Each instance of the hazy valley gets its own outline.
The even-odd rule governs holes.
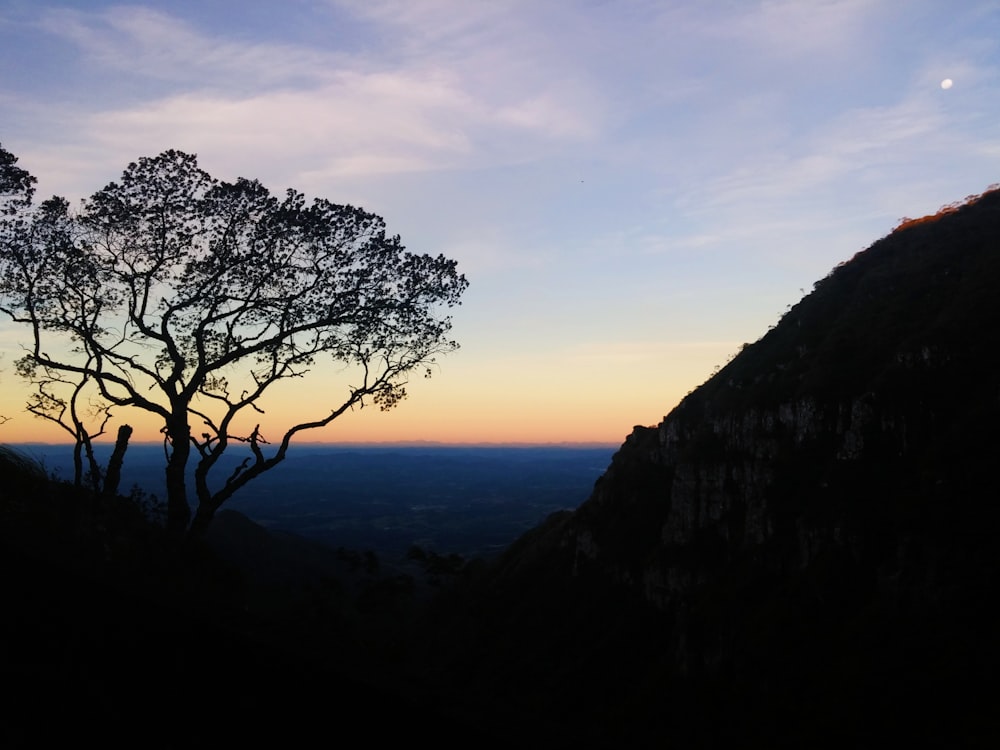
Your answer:
[[[293,447],[285,461],[244,488],[225,508],[240,512],[270,530],[287,531],[337,547],[374,551],[385,560],[402,559],[413,544],[437,553],[476,557],[492,557],[555,511],[575,508],[587,499],[597,478],[607,467],[616,448],[565,446],[330,446],[309,444]],[[163,499],[163,446],[147,444],[130,445],[122,475],[122,491],[137,487],[147,494]],[[39,460],[53,475],[65,479],[72,477],[71,447],[39,444],[18,446],[25,454]],[[111,446],[98,446],[98,458],[104,465]]]

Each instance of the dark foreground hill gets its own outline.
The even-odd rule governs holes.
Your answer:
[[[0,747],[12,749],[96,744],[112,748],[312,747],[354,742],[381,745],[434,737],[439,746],[478,745],[505,732],[473,720],[478,714],[458,700],[445,700],[409,680],[400,664],[417,609],[419,583],[406,575],[379,573],[374,556],[266,530],[236,512],[220,512],[205,543],[170,544],[159,527],[147,521],[143,506],[123,497],[92,510],[90,499],[67,484],[49,479],[39,464],[0,445],[0,711]]]
[[[593,728],[589,736],[639,746],[652,737],[665,746],[746,745],[752,738],[794,747],[874,747],[911,740],[938,746],[988,746],[1000,737],[996,676],[1000,667],[1000,621],[997,617],[1000,504],[997,477],[1000,448],[1000,192],[993,191],[962,207],[902,227],[835,269],[772,329],[682,402],[656,427],[636,427],[580,509],[554,515],[512,546],[484,584],[453,604],[467,616],[440,651],[453,655],[443,674],[528,711]]]

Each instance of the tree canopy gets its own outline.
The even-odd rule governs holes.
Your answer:
[[[257,180],[220,181],[199,168],[196,157],[173,149],[128,165],[121,176],[72,210],[65,198],[53,197],[36,206],[32,202],[33,177],[16,165],[17,159],[0,147],[0,310],[31,333],[18,372],[37,383],[90,383],[104,405],[142,409],[161,420],[165,446],[168,526],[175,531],[203,528],[221,504],[245,484],[282,461],[295,434],[326,425],[349,410],[371,403],[388,410],[405,397],[406,378],[416,370],[429,375],[436,356],[458,348],[449,337],[452,319],[441,311],[458,304],[468,282],[451,259],[406,251],[398,236],[388,236],[383,219],[359,208],[306,197],[293,189],[276,198]],[[331,358],[352,381],[340,392],[314,374],[302,399],[320,405],[314,419],[289,425],[270,446],[258,426],[262,395],[279,381],[306,377],[320,357]],[[197,510],[192,523],[185,482],[192,461]],[[239,466],[219,462],[234,444],[248,451]]]

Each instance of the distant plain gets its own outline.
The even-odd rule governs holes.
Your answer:
[[[493,556],[554,511],[577,508],[588,497],[596,479],[605,471],[616,448],[609,446],[550,446],[358,445],[344,446],[311,444],[291,447],[285,461],[238,492],[222,509],[236,510],[269,529],[290,532],[338,547],[373,551],[386,562],[403,558],[413,545],[441,554],[458,554],[466,558]],[[165,497],[162,475],[164,458],[162,445],[138,444],[130,445],[123,470],[121,490],[126,495],[133,486],[161,500]],[[72,447],[65,445],[28,444],[16,447],[43,463],[47,471],[61,479],[72,479]],[[223,482],[245,455],[234,452],[231,462],[217,471],[216,484]],[[110,447],[101,446],[96,457],[105,466]]]

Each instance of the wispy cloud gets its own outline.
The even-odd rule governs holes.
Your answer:
[[[840,55],[846,52],[858,53],[857,44],[867,22],[887,5],[883,0],[815,0],[805,3],[794,0],[762,0],[761,2],[740,4],[722,23],[706,25],[702,30],[705,34],[752,47],[760,54],[772,59],[789,60],[804,57],[815,60],[829,54]]]
[[[78,110],[61,112],[59,120],[75,122],[70,140],[93,142],[95,159],[105,160],[111,148],[122,154],[121,163],[159,147],[176,147],[213,154],[219,164],[247,164],[246,153],[254,153],[254,161],[281,161],[285,169],[263,168],[293,180],[297,171],[314,179],[487,166],[521,161],[564,142],[592,139],[599,119],[581,86],[530,73],[527,59],[515,65],[516,51],[507,53],[493,24],[506,8],[481,6],[478,12],[444,3],[403,4],[348,5],[369,20],[399,30],[400,36],[424,41],[397,59],[383,52],[377,62],[363,51],[349,53],[340,50],[230,40],[209,35],[164,12],[138,7],[118,7],[90,14],[61,8],[43,14],[42,28],[79,47],[85,59],[125,76],[155,83],[144,91],[110,107],[99,102],[67,105]],[[484,34],[482,47],[470,42],[469,35]],[[483,64],[498,55],[505,58],[500,65]]]
[[[276,86],[301,85],[321,80],[336,68],[341,56],[333,52],[271,42],[256,42],[221,38],[204,33],[169,13],[140,6],[118,6],[92,13],[64,8],[50,10],[41,15],[40,26],[49,33],[77,46],[86,60],[116,70],[120,74],[180,86],[193,86],[199,89],[255,90]]]
[[[95,114],[87,125],[96,139],[128,144],[133,149],[154,143],[175,143],[198,150],[244,157],[249,148],[264,155],[270,145],[281,142],[280,157],[298,162],[298,167],[316,169],[318,165],[303,162],[320,154],[333,174],[371,166],[377,171],[392,169],[440,168],[453,165],[455,158],[471,150],[466,128],[478,118],[473,105],[444,81],[411,76],[346,74],[324,86],[304,91],[278,91],[245,98],[216,97],[201,93],[168,97],[128,109]]]

